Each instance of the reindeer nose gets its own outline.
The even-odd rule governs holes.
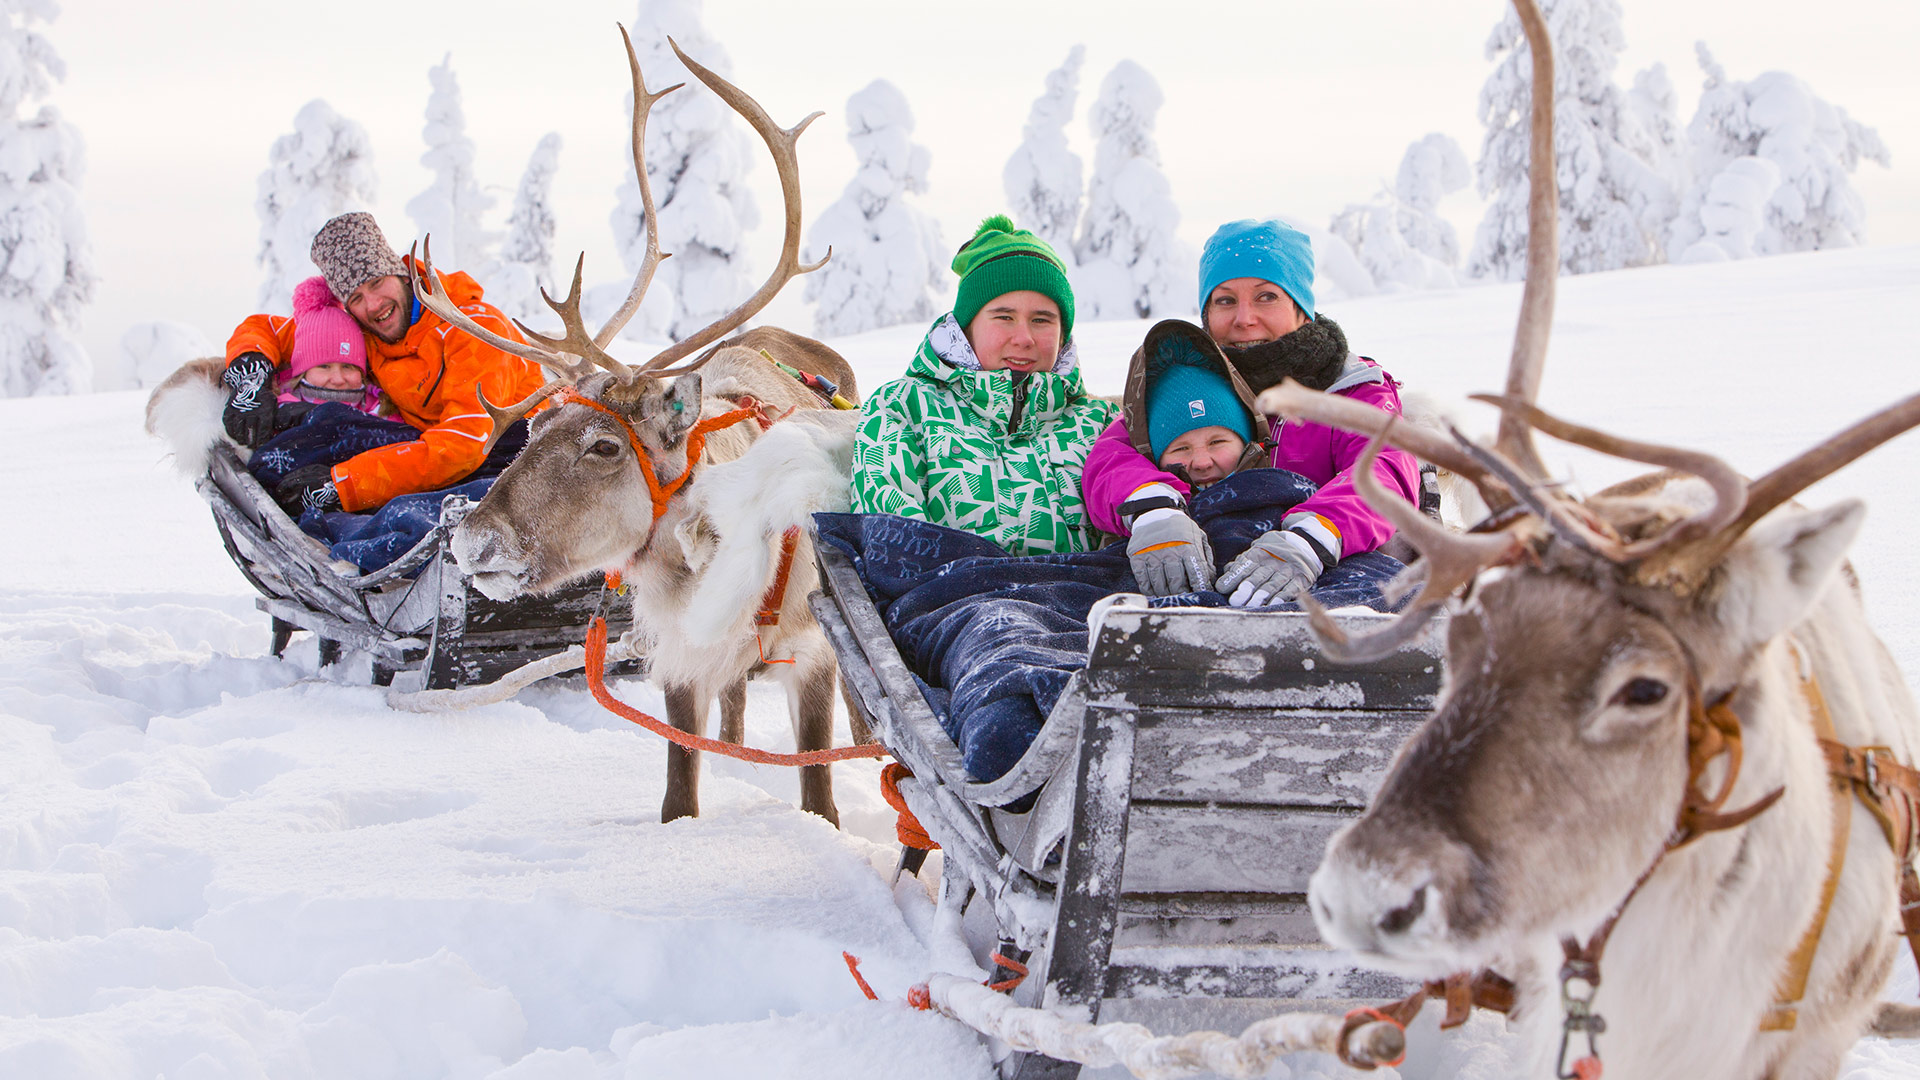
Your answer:
[[[1376,920],[1376,926],[1384,933],[1390,935],[1404,934],[1416,922],[1426,909],[1427,895],[1432,888],[1431,884],[1424,884],[1415,889],[1411,899],[1403,905],[1388,910]]]

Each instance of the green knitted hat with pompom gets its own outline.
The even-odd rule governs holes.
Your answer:
[[[1063,343],[1071,338],[1075,311],[1073,294],[1061,260],[1049,244],[1025,230],[1019,230],[1007,215],[995,215],[983,221],[972,238],[956,254],[950,267],[961,276],[954,309],[955,319],[964,331],[983,307],[998,296],[1017,291],[1035,291],[1053,300],[1060,309]]]

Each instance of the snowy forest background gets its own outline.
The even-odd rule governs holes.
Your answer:
[[[1505,5],[1355,5],[1345,13],[1276,11],[1233,26],[1153,18],[1153,7],[1054,5],[1041,16],[987,3],[957,26],[844,4],[788,6],[693,0],[619,0],[543,15],[537,36],[512,32],[527,17],[510,4],[479,4],[458,26],[403,7],[345,4],[299,18],[218,2],[196,35],[134,6],[6,0],[0,54],[0,390],[10,396],[150,384],[184,358],[217,351],[230,327],[251,310],[285,310],[314,228],[343,209],[373,209],[397,246],[431,231],[438,265],[472,272],[510,314],[541,319],[537,290],[585,250],[591,309],[616,302],[646,236],[624,142],[625,75],[612,22],[627,21],[653,86],[683,79],[664,34],[754,92],[782,123],[825,110],[801,145],[810,255],[834,248],[833,264],[778,300],[764,320],[832,337],[932,318],[952,297],[947,259],[981,217],[1004,208],[1071,259],[1082,320],[1191,315],[1197,246],[1224,219],[1277,214],[1315,235],[1323,310],[1347,298],[1515,279],[1524,245],[1526,49]],[[1545,0],[1558,45],[1563,270],[1569,274],[1920,239],[1920,189],[1893,155],[1920,133],[1920,101],[1907,60],[1920,42],[1920,18],[1909,5],[1837,4],[1815,36],[1787,5]],[[683,335],[734,304],[757,283],[777,243],[778,195],[762,148],[697,83],[656,108],[649,157],[668,262],[630,336],[655,341]]]

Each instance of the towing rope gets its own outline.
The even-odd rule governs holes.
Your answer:
[[[905,764],[896,761],[884,767],[880,776],[881,792],[886,802],[897,812],[896,833],[899,842],[906,847],[922,850],[938,850],[940,845],[931,838],[907,804],[898,786],[901,779],[911,779],[914,774]]]
[[[794,767],[829,764],[847,760],[886,757],[889,753],[884,746],[873,744],[791,753],[778,753],[732,744],[686,732],[621,702],[610,693],[604,682],[604,673],[607,627],[603,617],[595,617],[589,628],[586,641],[586,674],[590,693],[604,708],[688,750],[701,750],[752,763]]]

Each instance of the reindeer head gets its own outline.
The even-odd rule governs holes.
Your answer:
[[[1263,410],[1372,434],[1375,443],[1352,470],[1357,488],[1422,554],[1410,573],[1422,590],[1397,624],[1364,640],[1351,640],[1308,600],[1309,614],[1327,652],[1337,660],[1361,664],[1400,647],[1449,604],[1446,689],[1435,714],[1405,746],[1368,813],[1334,838],[1309,890],[1312,910],[1325,938],[1408,974],[1435,978],[1509,956],[1522,939],[1587,933],[1631,891],[1682,821],[1711,821],[1732,791],[1699,792],[1712,733],[1730,722],[1711,705],[1738,685],[1760,651],[1803,618],[1830,584],[1861,521],[1862,508],[1852,501],[1814,513],[1780,509],[1796,492],[1920,421],[1920,394],[1888,408],[1752,483],[1711,455],[1618,438],[1550,416],[1532,405],[1542,370],[1558,270],[1555,173],[1552,156],[1552,51],[1534,0],[1514,0],[1533,55],[1529,258],[1506,395],[1481,397],[1503,411],[1494,448],[1397,425],[1390,414],[1289,384],[1260,395]],[[1468,535],[1450,534],[1383,490],[1373,472],[1374,454],[1387,441],[1472,479],[1495,513]],[[1549,483],[1532,442],[1534,431],[1665,470],[1580,502]]]
[[[527,342],[498,335],[479,325],[447,300],[432,271],[429,245],[411,268],[416,294],[424,305],[450,324],[497,348],[539,362],[553,380],[523,401],[503,409],[481,399],[494,421],[493,444],[508,426],[547,404],[534,418],[526,447],[452,536],[451,548],[459,565],[485,594],[503,600],[527,591],[543,591],[594,570],[621,566],[648,547],[671,498],[698,464],[704,434],[729,418],[702,416],[701,358],[678,368],[670,366],[723,337],[765,307],[789,280],[823,266],[827,258],[806,266],[798,260],[801,217],[796,141],[818,112],[782,130],[756,101],[670,45],[690,71],[752,125],[772,152],[786,205],[783,250],[771,275],[753,295],[731,312],[636,368],[618,361],[604,351],[639,306],[662,259],[652,222],[658,220],[644,161],[646,120],[652,105],[680,85],[649,94],[630,40],[622,27],[633,84],[632,150],[648,233],[647,249],[627,298],[596,335],[586,331],[580,311],[583,255],[564,301],[541,295],[562,320],[563,336],[549,338],[517,323]]]

